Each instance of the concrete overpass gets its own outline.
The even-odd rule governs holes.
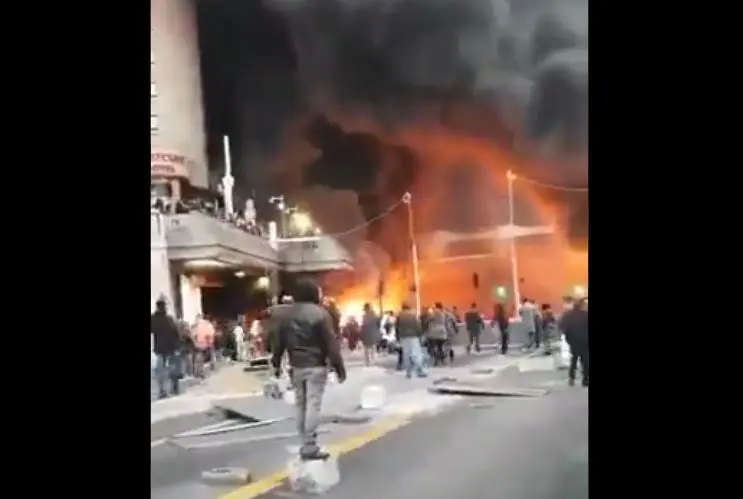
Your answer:
[[[255,276],[268,276],[272,285],[278,283],[278,272],[301,273],[312,273],[352,269],[352,257],[332,236],[321,236],[317,241],[293,240],[270,241],[267,237],[250,234],[234,226],[203,214],[194,212],[187,214],[151,214],[151,299],[153,303],[160,295],[164,295],[174,304],[174,293],[180,293],[180,303],[192,303],[194,308],[199,308],[199,285],[190,277],[206,269],[231,269]]]
[[[320,272],[332,270],[352,269],[352,260],[348,252],[332,236],[322,236],[316,241],[298,241],[284,240],[272,243],[268,238],[248,233],[230,224],[200,213],[195,212],[190,214],[153,215],[151,219],[151,242],[158,239],[157,231],[163,231],[165,237],[164,246],[167,252],[169,261],[181,262],[188,267],[188,262],[209,261],[229,267],[256,269],[262,271],[280,270],[290,272]]]

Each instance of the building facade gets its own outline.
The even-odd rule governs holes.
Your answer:
[[[200,213],[194,212],[185,214],[152,213],[151,218],[151,305],[163,295],[179,315],[190,320],[202,311],[201,291],[207,274],[216,270],[248,277],[269,276],[271,282],[277,285],[279,272],[321,272],[351,269],[351,257],[332,237],[323,237],[316,241],[277,241],[275,230],[271,238],[251,234],[228,223]],[[154,197],[179,198],[182,181],[197,187],[207,188],[209,184],[205,126],[195,0],[151,0],[151,188]]]
[[[206,152],[206,139],[195,4],[193,0],[151,0],[151,174],[156,181],[174,178],[186,178],[193,186],[208,187],[208,166]]]

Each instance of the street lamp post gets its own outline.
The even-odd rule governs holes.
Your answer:
[[[223,138],[224,158],[225,165],[224,166],[224,174],[222,178],[223,196],[225,207],[225,213],[228,218],[233,214],[234,210],[233,190],[234,186],[234,178],[232,174],[231,156],[229,138],[226,134]]]
[[[518,307],[521,301],[520,287],[519,283],[517,254],[516,241],[516,234],[514,233],[509,240],[509,244],[513,292],[515,302],[514,313],[518,317]],[[511,229],[515,227],[514,191],[513,186],[516,175],[509,169],[506,174],[508,189],[509,223]]]
[[[417,316],[420,316],[421,312],[420,278],[419,269],[419,264],[417,243],[415,235],[414,226],[412,204],[412,195],[408,192],[406,192],[402,199],[403,203],[407,206],[408,224],[408,231],[411,244],[411,253],[415,295]]]

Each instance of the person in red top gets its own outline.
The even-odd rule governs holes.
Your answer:
[[[211,322],[199,315],[192,329],[192,335],[196,349],[195,372],[196,377],[204,378],[204,362],[208,359],[212,359],[213,353],[215,330]]]

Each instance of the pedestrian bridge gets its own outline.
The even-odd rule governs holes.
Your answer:
[[[279,242],[279,259],[284,270],[288,272],[317,272],[329,270],[353,270],[351,255],[331,236],[323,236],[315,241],[296,241],[284,240]]]
[[[187,214],[151,214],[151,247],[165,246],[169,260],[184,263],[197,261],[212,262],[219,266],[242,268],[256,268],[268,270],[281,270],[289,272],[319,272],[333,270],[347,270],[352,268],[352,260],[347,251],[331,236],[323,236],[312,242],[284,240],[273,244],[265,237],[249,233],[231,224],[198,212],[192,212]]]

